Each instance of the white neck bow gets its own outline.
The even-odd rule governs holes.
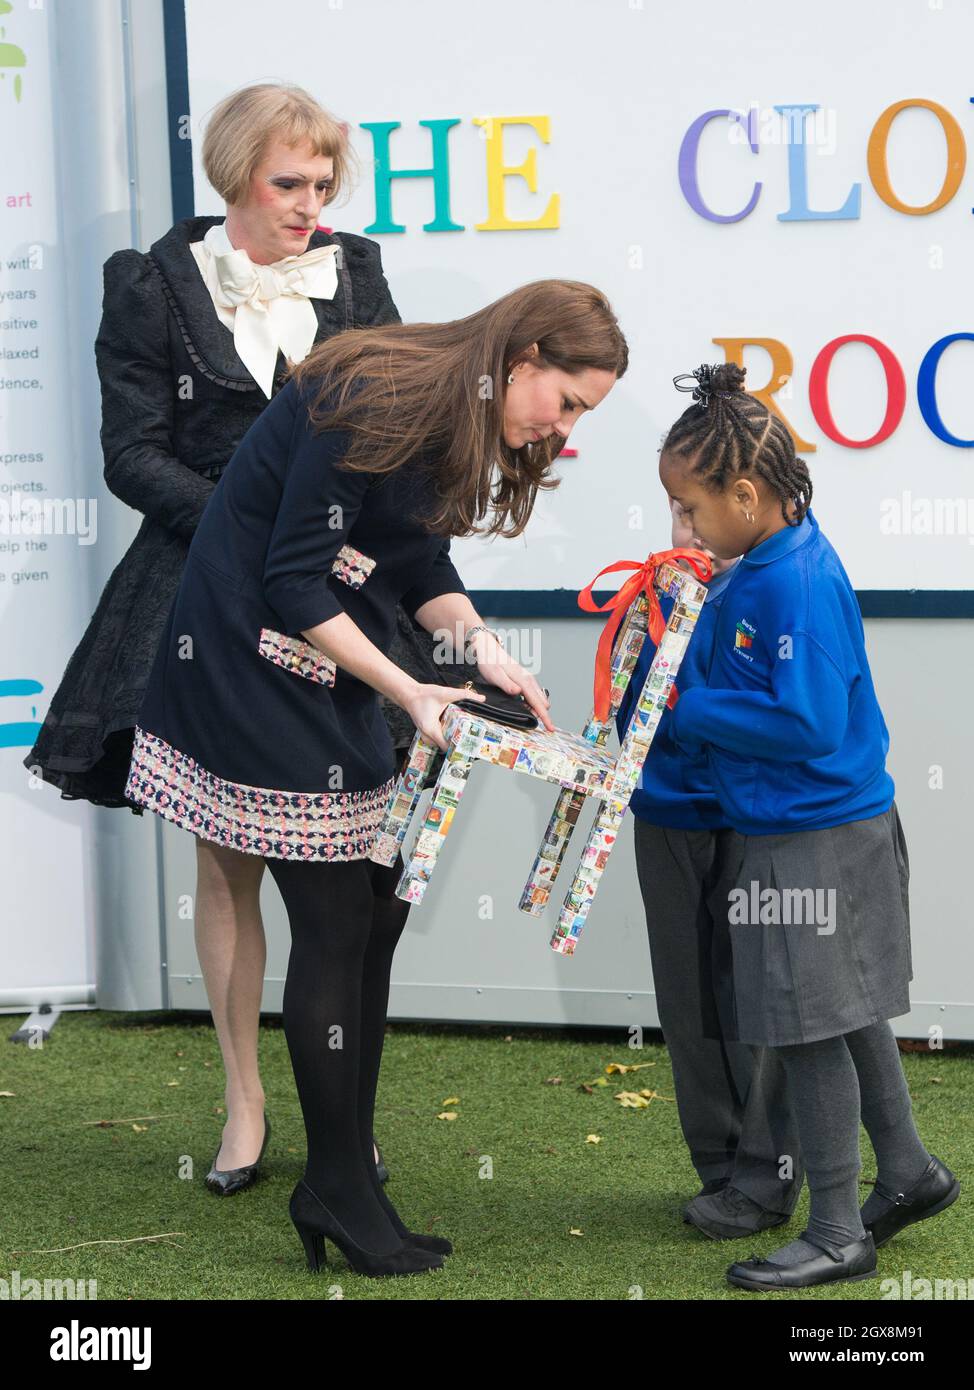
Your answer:
[[[232,247],[222,222],[211,227],[201,241],[190,245],[221,320],[232,329],[237,354],[267,397],[271,399],[278,349],[292,364],[301,361],[312,347],[319,321],[309,298],[333,299],[337,288],[337,246],[333,244],[286,257],[271,264],[255,264],[244,249]]]

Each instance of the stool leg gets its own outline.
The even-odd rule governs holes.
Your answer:
[[[580,811],[586,800],[585,793],[564,787],[559,795],[547,829],[518,904],[520,910],[531,915],[540,916],[546,907]]]
[[[425,821],[419,832],[396,889],[397,896],[412,903],[419,903],[422,899],[464,791],[474,759],[452,747],[445,756],[434,790]]]
[[[610,854],[616,842],[628,806],[627,802],[614,799],[603,801],[589,834],[573,881],[561,910],[558,924],[549,944],[554,951],[567,955],[573,954]]]
[[[395,862],[406,832],[428,778],[429,770],[439,750],[417,730],[412,743],[407,761],[393,791],[369,854],[369,860],[386,866],[392,866]]]

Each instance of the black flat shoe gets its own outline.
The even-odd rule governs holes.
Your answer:
[[[931,1160],[921,1177],[906,1193],[890,1191],[877,1181],[874,1186],[874,1191],[892,1204],[884,1213],[864,1224],[867,1231],[871,1232],[877,1249],[884,1245],[903,1228],[940,1212],[952,1204],[958,1197],[960,1190],[959,1180],[935,1155]]]
[[[327,1263],[326,1237],[336,1245],[355,1272],[371,1277],[396,1276],[425,1273],[442,1267],[442,1259],[435,1253],[420,1249],[404,1240],[399,1250],[388,1254],[379,1254],[365,1250],[357,1244],[324,1204],[302,1179],[298,1183],[291,1196],[289,1208],[291,1217],[305,1250],[309,1270],[318,1273]]]
[[[265,1111],[264,1116],[265,1131],[260,1151],[254,1163],[242,1167],[229,1170],[218,1170],[215,1163],[222,1146],[218,1146],[210,1171],[206,1174],[205,1183],[208,1190],[218,1195],[224,1196],[233,1194],[253,1185],[259,1174],[260,1166],[270,1135],[270,1124]]]
[[[733,1285],[752,1291],[770,1291],[809,1287],[822,1284],[861,1280],[877,1276],[875,1244],[868,1230],[864,1238],[834,1249],[824,1246],[806,1231],[802,1231],[799,1238],[819,1247],[823,1253],[786,1268],[756,1256],[733,1264],[727,1269],[727,1281]]]
[[[378,1179],[383,1184],[387,1182],[389,1175],[378,1142],[373,1135],[373,1143],[377,1154],[376,1161],[376,1171]]]
[[[683,1220],[714,1240],[736,1239],[784,1224],[791,1219],[789,1215],[768,1211],[734,1187],[727,1185],[710,1194],[700,1193],[684,1207]]]

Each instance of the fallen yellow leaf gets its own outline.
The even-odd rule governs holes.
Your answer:
[[[459,1117],[457,1111],[445,1111],[440,1113],[435,1117],[441,1120],[452,1121]]]
[[[577,1228],[570,1228],[568,1234],[571,1236],[579,1237],[583,1236],[583,1231]]]
[[[646,1108],[649,1104],[649,1100],[635,1092],[627,1091],[616,1093],[615,1098],[626,1108]]]
[[[132,1127],[133,1131],[137,1132],[145,1132],[148,1128],[148,1126],[133,1123]]]
[[[594,1134],[589,1134],[586,1138],[585,1143],[598,1144],[601,1142],[601,1136]]]
[[[657,1065],[652,1061],[641,1064],[621,1064],[613,1062],[607,1065],[605,1069],[607,1075],[618,1074],[624,1074]]]
[[[441,1102],[443,1106],[448,1106],[455,1105],[460,1103],[460,1098],[456,1096],[451,1096],[453,1097],[446,1098]]]

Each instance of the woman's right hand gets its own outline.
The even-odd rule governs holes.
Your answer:
[[[443,752],[447,752],[447,744],[442,734],[441,717],[446,707],[457,700],[486,700],[484,695],[469,689],[425,684],[418,684],[403,706],[420,732]]]

